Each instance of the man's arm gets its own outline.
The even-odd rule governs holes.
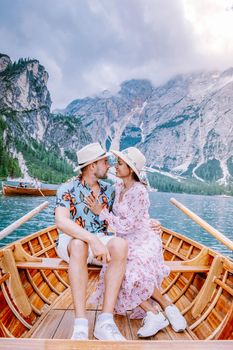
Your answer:
[[[57,207],[55,210],[55,222],[58,229],[70,236],[76,239],[80,239],[90,245],[93,255],[96,258],[103,261],[103,263],[109,262],[111,260],[110,255],[107,248],[98,238],[98,237],[76,224],[73,220],[70,219],[70,214],[68,209],[64,207]]]

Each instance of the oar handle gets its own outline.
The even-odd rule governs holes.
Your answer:
[[[233,250],[233,241],[232,241],[216,229],[209,224],[204,220],[197,215],[181,203],[175,199],[171,197],[170,202],[173,204],[184,213],[208,232],[211,234],[218,240],[230,249]]]
[[[0,232],[0,240],[7,236],[8,235],[24,223],[30,219],[41,211],[49,205],[49,202],[47,201],[45,202],[44,202],[40,205],[22,217],[7,227],[1,231]]]

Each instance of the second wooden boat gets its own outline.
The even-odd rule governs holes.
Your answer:
[[[5,196],[20,196],[18,195],[27,196],[55,196],[57,191],[57,189],[42,188],[28,187],[21,187],[12,185],[8,185],[4,183],[2,185],[2,191]]]

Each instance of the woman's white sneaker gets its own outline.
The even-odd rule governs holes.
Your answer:
[[[175,305],[169,305],[169,306],[165,308],[165,312],[166,316],[170,323],[172,327],[175,332],[181,332],[185,330],[187,326],[187,324],[186,320],[179,310]]]
[[[107,340],[124,341],[127,339],[123,337],[115,323],[114,320],[110,320],[102,321],[102,322],[97,319],[94,331],[94,337],[100,340]]]
[[[149,337],[154,335],[159,331],[169,325],[169,323],[168,321],[162,313],[160,312],[156,314],[150,311],[148,311],[145,318],[143,319],[143,323],[142,327],[138,330],[138,334],[137,332],[138,337]]]

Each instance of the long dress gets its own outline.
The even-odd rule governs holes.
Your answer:
[[[148,211],[150,205],[148,192],[144,185],[136,181],[131,188],[125,194],[120,202],[120,194],[123,189],[123,183],[117,183],[115,189],[116,193],[112,213],[104,208],[100,214],[100,220],[107,220],[109,225],[116,230],[116,235],[123,238],[128,241],[128,255],[125,275],[120,289],[115,307],[115,313],[124,315],[127,310],[133,310],[130,318],[139,318],[144,317],[144,311],[139,306],[141,302],[150,298],[155,288],[161,288],[161,284],[165,276],[169,275],[169,269],[164,263],[162,252],[162,244],[160,236],[151,229]],[[96,290],[92,296],[91,303],[102,303],[104,290],[104,274],[108,265],[104,265],[100,273],[100,278]]]

